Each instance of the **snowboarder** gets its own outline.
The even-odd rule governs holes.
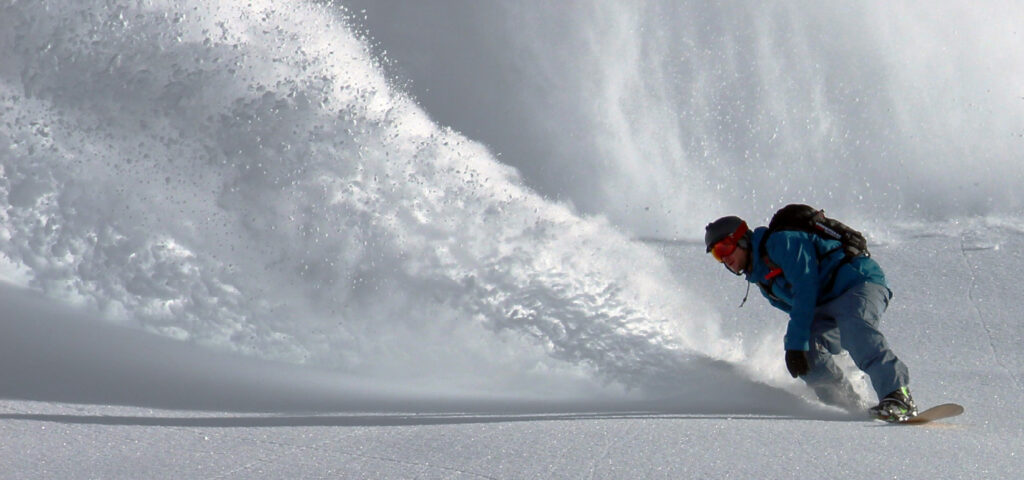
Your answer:
[[[705,240],[707,251],[731,272],[759,285],[763,294],[773,306],[788,313],[789,319],[784,341],[786,367],[792,376],[804,380],[815,392],[821,401],[851,411],[864,411],[862,401],[831,357],[843,350],[848,351],[856,366],[867,374],[880,401],[868,411],[876,418],[892,422],[905,420],[918,412],[910,394],[908,369],[891,350],[878,326],[892,296],[881,268],[873,259],[865,255],[846,258],[841,242],[803,231],[785,230],[769,232],[768,227],[759,227],[751,231],[745,221],[735,216],[726,216],[706,225]]]

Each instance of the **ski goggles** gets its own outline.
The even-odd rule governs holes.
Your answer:
[[[710,252],[714,259],[719,262],[724,262],[724,259],[733,253],[738,246],[735,240],[727,237],[727,238],[720,241],[713,246]]]

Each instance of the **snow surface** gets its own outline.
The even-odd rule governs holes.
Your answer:
[[[948,478],[1019,478],[1024,420],[1018,418],[1024,357],[1016,275],[1023,266],[1024,102],[1015,79],[1024,74],[1020,7],[930,5],[926,11],[876,1],[838,8],[770,2],[747,11],[667,2],[564,5],[545,2],[313,3],[112,0],[101,5],[56,1],[0,3],[0,266],[0,478]],[[703,253],[702,226],[719,215],[740,214],[757,224],[791,200],[813,203],[865,230],[896,294],[882,327],[895,351],[910,367],[914,396],[922,407],[954,400],[967,408],[962,417],[918,427],[889,427],[822,406],[785,372],[780,353],[785,318],[757,297],[738,310],[745,286]],[[843,358],[867,403],[875,396]]]

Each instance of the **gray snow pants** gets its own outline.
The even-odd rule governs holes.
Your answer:
[[[808,357],[811,371],[802,377],[811,387],[828,384],[839,385],[848,383],[831,357],[846,349],[857,367],[867,374],[879,399],[903,386],[909,385],[909,373],[905,364],[892,352],[878,327],[882,316],[892,296],[891,291],[884,286],[872,283],[866,283],[853,287],[837,298],[816,308],[811,327],[811,343]]]

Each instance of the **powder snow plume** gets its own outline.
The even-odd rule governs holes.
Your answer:
[[[0,8],[0,163],[0,243],[5,262],[31,288],[98,312],[108,320],[217,349],[371,377],[486,388],[565,385],[566,378],[655,392],[694,389],[726,372],[747,383],[724,362],[740,357],[736,343],[721,337],[713,311],[675,282],[664,259],[597,216],[580,216],[571,206],[547,200],[525,186],[515,170],[497,161],[485,146],[436,124],[411,100],[391,86],[367,46],[336,8],[297,2],[105,1],[101,2],[4,2]]]

